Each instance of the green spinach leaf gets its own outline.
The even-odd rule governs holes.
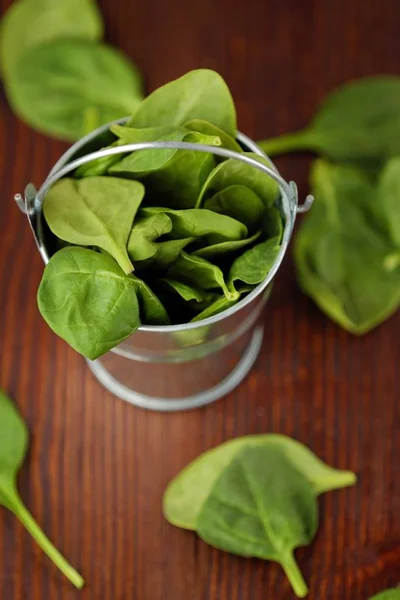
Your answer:
[[[252,557],[275,561],[281,564],[297,596],[302,598],[307,595],[308,589],[293,554],[295,548],[310,544],[314,537],[318,527],[318,510],[317,501],[311,485],[305,476],[297,470],[279,449],[264,447],[246,447],[241,450],[216,481],[201,509],[196,528],[198,535],[206,542],[218,548],[241,556]]]
[[[212,136],[216,136],[220,138],[222,143],[223,147],[240,153],[243,151],[241,147],[235,139],[219,127],[208,121],[200,119],[193,119],[184,123],[184,127],[187,129],[204,134]]]
[[[159,202],[160,196],[164,203],[173,208],[190,208],[194,206],[200,190],[208,174],[215,165],[215,157],[211,154],[195,151],[171,149],[147,149],[135,152],[127,156],[108,170],[111,174],[143,181],[146,187],[146,198],[150,201]],[[179,141],[197,143],[202,143],[219,146],[221,142],[219,138],[191,132],[177,131],[172,134],[163,137],[158,141]]]
[[[63,240],[74,244],[88,246],[97,246],[112,255],[126,273],[133,271],[133,266],[129,258],[126,248],[133,221],[144,195],[144,188],[141,183],[127,180],[109,177],[92,177],[79,180],[65,178],[58,181],[46,195],[43,208],[46,221],[53,233]]]
[[[391,588],[377,594],[370,598],[370,600],[400,600],[400,588]]]
[[[79,40],[58,40],[34,48],[17,63],[7,86],[8,98],[15,112],[31,126],[43,132],[69,140],[76,140],[90,130],[129,114],[139,103],[142,97],[142,84],[138,71],[120,52],[111,47]]]
[[[144,100],[128,122],[128,127],[143,128],[163,126],[180,126],[193,119],[201,119],[212,123],[233,137],[236,138],[236,114],[233,100],[226,84],[220,75],[213,71],[205,69],[199,69],[187,73],[181,77],[157,89]]]
[[[246,225],[250,232],[259,228],[265,209],[264,204],[260,197],[249,188],[243,185],[232,185],[223,189],[205,201],[203,205],[204,208],[215,212],[229,216],[241,222]]]
[[[33,0],[16,0],[2,18],[0,28],[0,64],[3,75],[7,78],[12,76],[17,64],[20,59],[24,60],[34,47],[61,38],[77,38],[92,41],[97,41],[101,39],[103,34],[103,24],[95,0]]]
[[[141,321],[147,325],[170,325],[170,320],[167,312],[161,301],[147,284],[141,279],[133,275],[131,275],[139,304]]]
[[[188,284],[184,282],[168,278],[163,278],[161,282],[186,302],[191,303],[196,305],[209,301],[209,299],[214,298],[214,294],[205,291],[205,290],[198,288],[193,285]]]
[[[188,237],[195,238],[205,237],[209,244],[216,244],[221,242],[245,239],[247,236],[247,227],[240,222],[228,216],[219,214],[209,210],[201,209],[174,210],[162,207],[152,207],[142,209],[142,214],[148,216],[155,214],[163,213],[169,217],[172,223],[172,228],[170,232],[171,237],[179,239]]]
[[[277,184],[270,176],[254,167],[235,159],[229,159],[217,165],[209,175],[200,193],[197,203],[198,207],[203,205],[206,201],[217,193],[231,186],[244,186],[249,188],[263,201],[265,206],[271,206],[278,197],[279,189]],[[245,152],[244,155],[254,159],[259,162],[264,164],[270,166],[268,160],[254,153]]]
[[[171,232],[172,228],[172,222],[169,216],[163,212],[150,213],[148,216],[142,216],[148,214],[144,209],[139,214],[139,218],[135,220],[128,242],[128,253],[136,268],[141,269],[149,268],[156,269],[166,269],[177,259],[181,252],[193,239],[189,237],[181,239],[172,240],[156,241],[161,237]]]
[[[279,240],[276,236],[258,244],[244,252],[233,262],[228,275],[228,286],[231,290],[235,289],[236,282],[240,281],[253,286],[258,284],[264,281],[275,262],[280,249]]]
[[[376,214],[378,222],[382,222],[391,240],[396,247],[400,248],[400,156],[392,159],[385,165],[380,178],[378,189],[378,198],[376,204]]]
[[[17,474],[26,456],[28,445],[28,431],[25,424],[11,399],[0,389],[0,503],[14,514],[29,532],[41,548],[66,577],[78,588],[83,588],[84,580],[77,571],[73,568],[53,545],[39,526],[24,504],[17,490]]]
[[[369,163],[380,163],[387,158],[400,154],[400,77],[387,75],[361,79],[345,85],[330,94],[308,127],[303,130],[260,142],[259,145],[269,156],[297,150],[309,150],[323,154],[336,161],[349,161],[362,164]]]
[[[78,167],[74,172],[74,177],[79,178],[89,177],[94,176],[100,176],[106,174],[109,168],[116,163],[120,161],[123,154],[113,154],[100,158],[94,159],[89,162]],[[119,142],[115,142],[102,149],[106,149],[116,147]]]
[[[400,303],[400,269],[395,263],[392,269],[389,258],[394,249],[387,233],[382,231],[382,223],[390,223],[389,205],[379,204],[378,191],[364,172],[347,166],[333,165],[318,160],[313,169],[311,180],[313,192],[317,200],[313,209],[301,225],[295,240],[295,258],[298,280],[303,290],[316,302],[319,307],[341,326],[354,334],[363,334],[383,321],[396,311]],[[382,217],[378,222],[377,213],[382,210]]]
[[[38,292],[38,306],[43,317],[54,332],[65,340],[76,350],[88,358],[94,360],[115,346],[137,330],[140,324],[138,299],[135,291],[136,285],[132,277],[125,275],[111,256],[81,247],[67,247],[54,254],[45,268]]]
[[[134,128],[126,125],[115,124],[110,126],[110,131],[117,136],[119,145],[126,144],[157,141],[164,138],[167,136],[176,136],[170,141],[182,141],[184,137],[189,131],[184,128],[177,129],[175,126],[163,126],[143,128]],[[154,150],[154,154],[157,162],[161,159],[158,157],[162,156],[161,151]],[[175,152],[170,150],[167,155],[171,155]],[[212,135],[213,139],[214,139],[218,136]],[[147,151],[147,161],[149,155]]]
[[[291,438],[280,434],[264,434],[244,436],[230,440],[202,454],[181,471],[169,484],[164,495],[163,506],[164,514],[167,520],[178,527],[189,529],[196,529],[198,518],[202,507],[216,482],[224,470],[228,467],[239,452],[248,447],[268,448],[280,450],[297,470],[303,474],[309,481],[313,488],[315,495],[356,484],[356,476],[352,472],[339,470],[329,466],[319,459],[312,451],[302,444]],[[196,315],[195,320],[199,320],[200,315]]]
[[[207,245],[197,250],[193,251],[193,255],[199,256],[209,260],[224,257],[229,254],[236,253],[244,248],[253,244],[260,236],[261,232],[259,231],[252,236],[241,240],[220,242],[216,244]]]
[[[213,316],[222,312],[233,306],[237,303],[237,299],[230,300],[224,295],[216,299],[201,311],[201,312],[191,319],[191,322],[195,322],[203,320]]]
[[[186,281],[191,284],[199,286],[205,290],[221,288],[226,297],[230,300],[237,300],[240,294],[234,289],[228,289],[224,279],[224,275],[222,271],[219,267],[200,257],[192,255],[182,251],[180,256],[171,267],[168,272],[168,278],[176,279]]]

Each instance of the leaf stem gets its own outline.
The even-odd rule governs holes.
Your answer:
[[[319,149],[311,130],[306,129],[301,130],[257,142],[258,146],[269,156],[273,156],[298,150],[308,150],[315,151]]]
[[[12,511],[15,515],[29,532],[41,548],[59,569],[69,580],[74,585],[79,589],[83,588],[84,582],[82,577],[67,561],[55,547],[39,526],[32,515],[24,505],[18,494],[15,494],[12,504]]]
[[[281,564],[286,574],[297,597],[301,598],[305,597],[308,593],[308,587],[299,568],[293,555],[289,553]]]

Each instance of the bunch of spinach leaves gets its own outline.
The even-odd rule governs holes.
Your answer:
[[[270,156],[298,150],[308,150],[322,155],[325,159],[316,161],[311,171],[311,189],[316,199],[312,211],[304,219],[295,239],[295,259],[298,278],[301,287],[323,311],[344,328],[355,334],[363,334],[380,324],[400,307],[400,77],[386,75],[358,80],[339,89],[329,96],[307,128],[303,130],[260,142],[260,146]]]
[[[17,490],[17,474],[27,453],[28,441],[28,430],[14,404],[0,388],[0,504],[12,512],[26,528],[38,544],[65,576],[78,588],[83,588],[84,581],[80,574],[73,568],[53,545],[39,526],[24,504]]]
[[[306,447],[289,437],[275,434],[266,434],[241,437],[227,442],[203,454],[197,458],[172,480],[164,495],[163,506],[165,518],[175,526],[196,531],[203,540],[220,549],[242,556],[276,561],[281,564],[297,596],[302,597],[307,595],[308,589],[293,554],[297,547],[309,545],[315,536],[318,526],[318,508],[317,497],[322,493],[352,485],[357,481],[354,473],[335,469],[325,464]]]
[[[8,99],[15,113],[31,126],[45,133],[68,140],[76,140],[99,126],[132,113],[139,105],[143,97],[141,76],[136,68],[121,52],[102,43],[103,25],[95,0],[16,0],[2,18],[0,25],[0,68]]]
[[[231,307],[266,278],[279,253],[283,229],[282,217],[275,205],[279,188],[269,176],[247,165],[231,159],[218,161],[213,153],[163,148],[142,150],[113,157],[112,161],[94,160],[54,185],[44,199],[43,212],[47,225],[57,239],[55,246],[61,248],[51,256],[38,291],[38,305],[41,313],[51,328],[74,348],[90,359],[95,359],[134,333],[141,323],[149,325],[165,325],[201,320]],[[236,142],[236,112],[229,89],[221,77],[213,71],[203,69],[190,72],[158,89],[144,100],[125,126],[111,125],[110,134],[115,136],[112,145],[154,140],[181,141],[243,150]]]

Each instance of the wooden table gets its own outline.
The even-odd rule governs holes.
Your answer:
[[[360,478],[356,488],[328,494],[321,499],[321,525],[314,544],[296,554],[310,586],[310,600],[363,600],[383,588],[400,583],[400,413],[399,314],[363,338],[352,337],[333,324],[297,289],[291,257],[287,257],[265,317],[266,335],[262,353],[253,372],[237,390],[215,404],[199,410],[169,415],[142,411],[111,396],[95,380],[80,357],[50,331],[37,312],[35,296],[43,267],[26,221],[11,199],[30,180],[39,185],[66,146],[33,132],[13,116],[2,93],[0,100],[0,229],[0,383],[18,403],[32,433],[30,453],[19,480],[22,496],[47,533],[87,580],[84,592],[78,592],[60,575],[10,513],[0,510],[0,600],[227,600],[287,600],[293,597],[282,571],[276,564],[237,558],[212,549],[191,534],[168,525],[161,514],[161,497],[169,479],[201,452],[237,435],[280,431],[304,442],[331,465],[356,470]],[[101,0],[109,41],[123,48],[137,63],[145,75],[147,91],[198,66],[216,69],[227,79],[236,100],[240,129],[256,139],[303,127],[327,92],[342,82],[364,75],[399,71],[399,0],[372,2],[361,0],[257,0],[147,1]],[[287,157],[278,163],[284,175],[299,182],[301,199],[307,190],[308,157]],[[0,0],[3,11],[11,0]]]

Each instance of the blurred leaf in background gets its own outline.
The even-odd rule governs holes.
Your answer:
[[[5,88],[10,105],[18,116],[34,128],[51,136],[73,141],[102,125],[135,112],[143,99],[141,75],[135,66],[119,51],[100,43],[103,33],[103,22],[94,0],[17,0],[2,18],[0,29],[0,65]]]

